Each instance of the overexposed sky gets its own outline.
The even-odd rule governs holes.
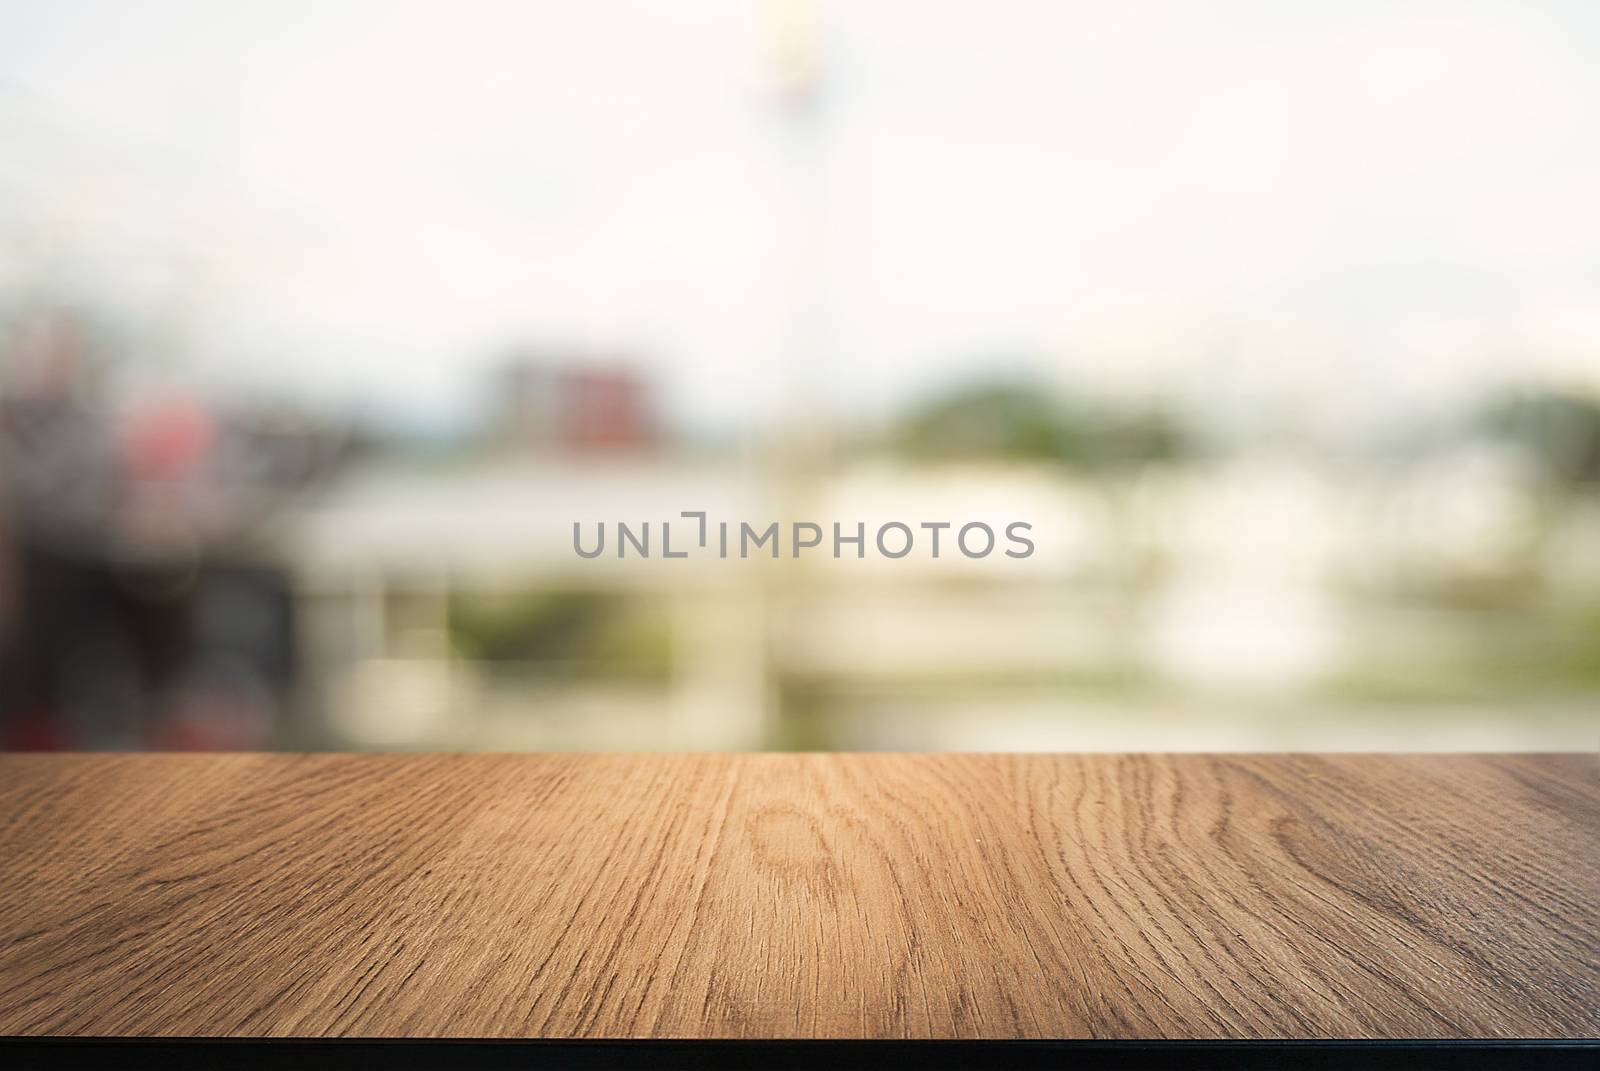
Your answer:
[[[1600,380],[1600,8],[1580,2],[1381,2],[823,3],[820,106],[810,121],[788,119],[766,85],[759,3],[142,3],[0,0],[0,285],[15,293],[79,292],[160,324],[151,346],[171,374],[437,419],[463,411],[481,388],[481,372],[513,344],[579,345],[638,359],[685,420],[726,426],[762,420],[798,390],[867,414],[991,362],[1034,364],[1066,384],[1171,389],[1227,407],[1262,400],[1337,416],[1400,406],[1520,374]]]

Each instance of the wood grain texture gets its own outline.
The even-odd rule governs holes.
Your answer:
[[[1600,763],[1593,756],[439,755],[10,756],[0,757],[0,1034],[613,1037],[978,1037],[1213,1038],[1556,1037],[1600,1034]]]

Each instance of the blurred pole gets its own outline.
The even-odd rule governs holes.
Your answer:
[[[821,93],[820,18],[816,0],[767,0],[763,7],[768,88],[779,125],[782,171],[783,323],[778,359],[784,364],[777,379],[783,390],[776,433],[764,446],[775,515],[788,521],[818,516],[832,444],[824,332],[827,279],[824,134]],[[759,596],[764,624],[763,669],[768,695],[763,736],[765,747],[783,746],[783,634],[795,625],[808,589],[801,563],[794,561],[785,545],[782,558],[765,570]]]
[[[831,444],[823,334],[826,288],[826,218],[823,164],[824,132],[821,104],[819,16],[815,0],[768,0],[764,7],[769,90],[779,120],[783,166],[784,324],[781,358],[784,366],[779,379],[784,389],[776,451],[784,476],[808,476],[825,468]]]

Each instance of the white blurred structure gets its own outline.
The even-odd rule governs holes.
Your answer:
[[[1594,733],[1583,696],[1521,699],[1513,712],[1493,695],[1408,713],[1406,704],[1327,698],[1322,689],[1373,658],[1436,660],[1475,628],[1470,617],[1454,624],[1360,596],[1363,584],[1399,569],[1418,584],[1506,561],[1500,541],[1523,507],[1516,486],[1476,478],[1467,500],[1447,509],[1449,482],[1429,468],[1379,490],[1296,461],[1253,458],[1207,470],[1153,472],[1113,487],[1022,468],[911,469],[869,464],[821,481],[814,517],[781,516],[773,484],[733,465],[646,460],[555,464],[510,460],[462,471],[396,466],[359,471],[289,532],[285,546],[306,611],[309,678],[334,740],[352,746],[557,748],[759,748],[792,739],[792,718],[819,718],[832,746],[1177,748],[1580,747]],[[451,593],[546,589],[612,592],[656,605],[670,625],[670,670],[666,683],[520,678],[509,684],[449,650]],[[884,520],[1030,520],[1037,550],[1030,559],[929,557],[925,542],[903,560],[830,556],[719,558],[713,550],[678,559],[575,555],[571,524],[676,519],[684,509],[705,510],[711,522],[863,521],[869,533]],[[831,705],[823,712],[786,709],[785,684],[824,687]],[[1419,526],[1389,504],[1416,499],[1440,522]],[[1565,599],[1600,597],[1600,577],[1564,586]],[[1594,520],[1581,513],[1570,522],[1589,532]]]

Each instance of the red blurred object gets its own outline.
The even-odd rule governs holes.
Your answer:
[[[651,448],[659,442],[660,426],[651,385],[626,365],[599,365],[534,355],[514,357],[498,374],[494,399],[493,433],[503,443],[518,447],[572,454],[605,453]]]
[[[154,735],[152,745],[159,750],[184,751],[259,750],[270,746],[273,717],[271,708],[258,697],[241,690],[201,686],[185,690]]]
[[[0,737],[0,750],[11,751],[59,751],[73,749],[74,743],[65,729],[65,719],[50,710],[37,709],[25,712],[13,718]]]
[[[562,438],[567,447],[579,450],[629,448],[649,445],[655,436],[652,409],[645,386],[633,372],[624,370],[575,368],[566,371],[559,382],[564,397]]]
[[[195,471],[209,454],[215,435],[214,420],[203,407],[187,399],[173,399],[130,415],[122,430],[121,441],[122,458],[130,475],[136,479],[151,480],[179,479]]]

